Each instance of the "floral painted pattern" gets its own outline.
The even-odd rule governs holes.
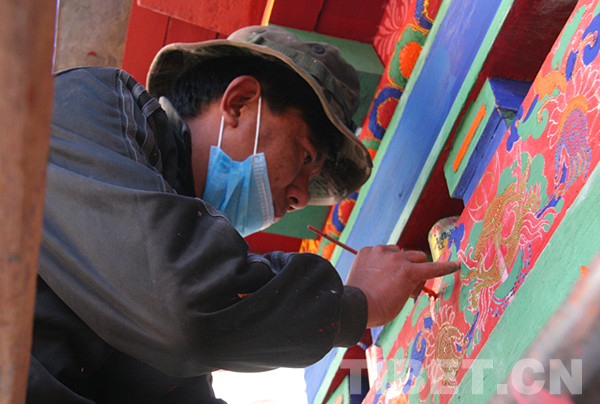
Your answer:
[[[461,272],[435,281],[433,288],[440,290],[440,298],[434,301],[425,296],[419,298],[393,342],[382,369],[364,403],[422,402],[447,403],[498,323],[530,272],[535,270],[536,261],[600,160],[600,69],[599,49],[600,9],[599,0],[581,0],[542,67],[521,107],[457,223],[440,260],[459,259],[464,263]]]

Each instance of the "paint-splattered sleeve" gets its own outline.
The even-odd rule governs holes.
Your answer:
[[[338,274],[325,259],[311,254],[273,254],[263,257],[248,255],[246,243],[225,218],[199,200],[165,193],[132,190],[85,178],[51,165],[49,169],[50,187],[48,193],[41,276],[60,297],[84,322],[113,347],[173,375],[186,376],[221,368],[237,370],[263,370],[281,366],[305,366],[318,360],[336,344],[348,345],[359,341],[366,323],[366,300],[359,290],[343,286]]]

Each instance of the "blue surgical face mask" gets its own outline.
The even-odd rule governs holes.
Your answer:
[[[217,147],[211,146],[207,179],[202,199],[211,204],[223,212],[238,231],[244,237],[261,230],[272,224],[274,220],[274,210],[267,169],[264,153],[257,153],[258,138],[261,118],[261,99],[259,97],[257,123],[254,147],[254,153],[242,162],[232,160],[221,148],[221,144],[224,126],[224,117],[222,117]]]

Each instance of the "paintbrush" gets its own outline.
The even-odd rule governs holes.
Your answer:
[[[308,229],[346,250],[355,255],[358,253],[357,250],[354,249],[332,237],[319,230],[311,225],[307,225]],[[437,300],[439,294],[429,288],[424,286],[422,290],[430,296]]]

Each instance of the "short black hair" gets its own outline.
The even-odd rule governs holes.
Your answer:
[[[254,77],[259,81],[262,91],[262,97],[274,113],[282,113],[291,108],[296,108],[300,111],[302,119],[306,122],[312,133],[311,141],[321,152],[326,153],[331,157],[341,146],[342,141],[339,132],[327,117],[315,92],[301,76],[290,68],[277,60],[268,60],[262,57],[246,56],[230,56],[206,60],[182,74],[176,81],[167,97],[175,108],[183,118],[192,118],[201,113],[203,108],[219,98],[225,91],[228,85],[237,77],[247,75]]]

